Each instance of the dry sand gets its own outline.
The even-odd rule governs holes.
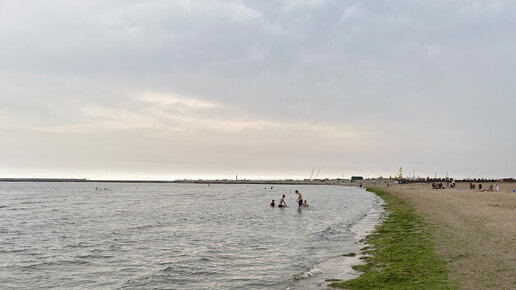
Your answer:
[[[436,250],[447,261],[451,277],[461,282],[465,289],[516,289],[516,192],[512,192],[516,187],[516,183],[499,183],[501,192],[484,192],[469,189],[469,183],[458,183],[455,189],[432,190],[431,184],[412,184],[394,185],[386,189],[407,200],[415,207],[416,211],[435,227]],[[481,184],[487,189],[491,183]]]

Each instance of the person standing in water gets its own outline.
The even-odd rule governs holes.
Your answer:
[[[297,196],[297,201],[299,208],[302,207],[303,203],[303,201],[301,193],[297,190],[294,192],[296,193],[298,197]]]
[[[285,199],[285,195],[282,195],[282,196],[279,202],[278,207],[287,207],[287,205],[284,200]]]

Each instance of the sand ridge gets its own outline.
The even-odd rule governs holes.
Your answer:
[[[516,187],[516,183],[499,183],[501,192],[485,192],[469,189],[469,183],[458,183],[455,189],[432,189],[430,183],[410,184],[395,185],[386,188],[396,195],[407,200],[415,207],[416,211],[435,227],[436,250],[448,263],[451,277],[461,282],[465,289],[516,289],[516,192],[512,192]],[[485,183],[482,188],[489,188],[490,183]]]

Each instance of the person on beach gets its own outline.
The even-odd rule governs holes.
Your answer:
[[[302,207],[303,203],[303,201],[301,193],[297,190],[295,192],[297,195],[298,196],[296,201],[297,201],[299,208]]]
[[[489,192],[493,192],[494,190],[494,189],[493,185],[490,185],[487,191]]]
[[[271,207],[275,207],[275,200],[272,200],[271,204],[270,205]]]
[[[304,200],[303,204],[301,205],[304,207],[308,207],[307,200]]]
[[[286,205],[284,198],[285,200],[285,195],[282,195],[281,199],[280,197],[280,203],[279,201],[278,207],[287,207],[287,203]]]

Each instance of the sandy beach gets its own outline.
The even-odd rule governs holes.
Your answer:
[[[394,185],[386,189],[392,193],[409,201],[420,215],[427,219],[429,223],[435,227],[436,250],[445,260],[448,264],[451,278],[458,280],[462,284],[464,289],[516,289],[516,192],[512,192],[516,187],[516,183],[497,183],[501,187],[501,192],[485,192],[469,189],[469,183],[457,183],[456,188],[435,190],[431,188],[431,184],[410,184]],[[483,189],[489,188],[490,183],[484,183]]]

